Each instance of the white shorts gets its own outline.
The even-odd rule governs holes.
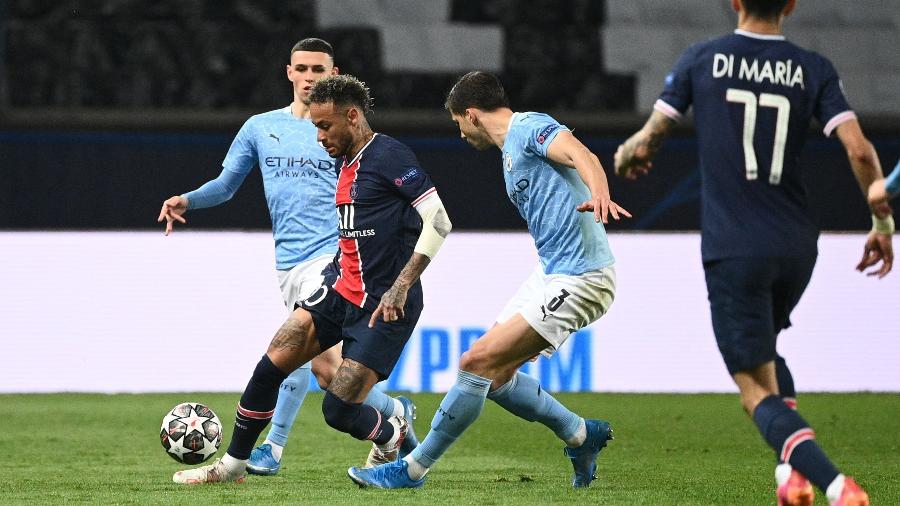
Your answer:
[[[284,303],[289,313],[295,309],[295,305],[308,297],[321,286],[324,278],[321,273],[333,259],[333,255],[327,255],[311,259],[296,265],[290,269],[277,271],[278,280]]]
[[[541,354],[549,357],[575,332],[595,321],[607,312],[613,301],[615,293],[615,271],[613,266],[573,276],[557,274],[546,275],[539,264],[536,269],[527,279],[497,317],[497,323],[502,323],[517,313],[521,314],[528,324],[550,344]]]

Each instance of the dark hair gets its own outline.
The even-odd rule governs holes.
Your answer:
[[[321,79],[314,84],[309,95],[310,102],[320,104],[330,102],[342,106],[356,106],[365,114],[371,113],[373,101],[369,91],[364,82],[349,74],[342,74],[338,75],[331,75]]]
[[[462,115],[468,107],[473,107],[487,111],[492,111],[500,108],[509,107],[509,100],[499,78],[492,74],[480,71],[473,71],[461,76],[449,91],[444,105],[447,110],[454,114]]]
[[[334,54],[332,46],[325,40],[317,38],[306,38],[296,43],[291,50],[291,54],[298,51],[320,52],[328,54],[333,60]]]
[[[744,8],[748,15],[762,19],[774,19],[779,16],[787,4],[788,0],[743,0]]]

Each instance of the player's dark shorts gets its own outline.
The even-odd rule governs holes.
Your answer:
[[[299,305],[310,312],[316,329],[316,336],[323,351],[343,340],[342,356],[358,362],[375,371],[382,381],[390,375],[414,329],[423,307],[421,289],[415,290],[411,289],[404,307],[404,317],[392,322],[385,322],[380,316],[372,329],[368,327],[372,312],[359,307],[345,299],[332,288],[334,277],[326,277],[325,284]]]
[[[730,373],[752,369],[776,358],[776,337],[781,330],[790,327],[790,314],[800,299],[810,279],[816,260],[815,256],[802,258],[731,258],[704,262],[704,267],[714,331],[719,349]]]

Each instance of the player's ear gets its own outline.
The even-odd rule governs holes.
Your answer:
[[[741,12],[742,8],[742,4],[741,0],[731,0],[731,4],[733,11],[737,12]]]
[[[335,75],[339,74],[339,68],[336,66],[334,66],[331,71],[331,75]]]
[[[467,120],[471,122],[473,125],[477,127],[479,123],[478,117],[474,109],[470,108],[465,109],[465,113]]]
[[[783,16],[787,16],[791,14],[795,8],[796,6],[796,0],[788,0],[788,1],[782,13]]]
[[[348,107],[346,114],[349,122],[351,126],[356,126],[358,122],[359,116],[359,111],[354,107]]]

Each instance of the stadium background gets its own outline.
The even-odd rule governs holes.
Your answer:
[[[426,312],[390,388],[440,391],[449,386],[459,352],[487,326],[536,261],[522,222],[503,194],[498,152],[477,153],[461,141],[441,106],[444,93],[457,75],[474,67],[500,73],[516,110],[546,110],[573,129],[611,170],[614,148],[642,124],[669,67],[690,42],[730,31],[735,22],[727,1],[449,0],[189,1],[11,1],[0,3],[0,203],[0,392],[239,390],[282,316],[274,275],[268,217],[258,171],[252,174],[230,204],[188,214],[189,223],[164,240],[154,219],[163,199],[214,178],[233,136],[247,116],[286,105],[292,97],[283,72],[290,46],[302,37],[320,36],[334,43],[338,67],[369,82],[376,100],[373,127],[407,142],[435,180],[456,227],[445,251],[426,274]],[[553,361],[534,364],[533,371],[553,390],[646,391],[732,391],[709,327],[699,255],[699,218],[696,144],[688,121],[665,147],[651,177],[634,184],[610,176],[613,197],[636,215],[633,220],[609,225],[619,268],[619,293],[610,315],[575,338]],[[820,242],[822,257],[784,345],[801,390],[900,390],[897,372],[900,286],[896,273],[879,282],[853,273],[870,219],[840,144],[813,125],[803,158],[814,213],[827,233]],[[898,40],[900,13],[890,1],[817,0],[813,9],[804,1],[784,25],[789,39],[828,55],[841,73],[847,94],[888,171],[900,156],[900,59],[889,40]],[[208,386],[202,379],[210,367],[233,372],[231,379]],[[186,367],[176,379],[159,374],[175,360]],[[49,381],[34,364],[58,371]],[[843,373],[823,375],[838,366]]]

